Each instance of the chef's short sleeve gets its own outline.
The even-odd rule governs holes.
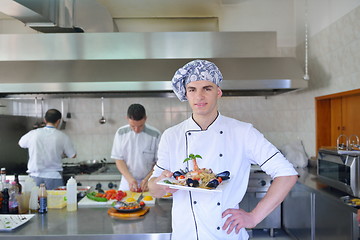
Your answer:
[[[263,134],[258,131],[258,130],[251,126],[248,130],[248,146],[247,150],[253,164],[258,164],[264,172],[265,172],[273,178],[277,177],[284,176],[298,175],[292,164],[288,161],[276,147],[265,138]]]

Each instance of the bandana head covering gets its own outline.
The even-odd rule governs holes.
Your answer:
[[[181,68],[176,71],[174,76],[172,79],[172,87],[174,92],[180,101],[187,101],[186,94],[186,85],[191,82],[194,81],[206,80],[212,82],[218,86],[223,78],[221,73],[217,66],[213,63],[205,60],[195,60],[188,63]]]

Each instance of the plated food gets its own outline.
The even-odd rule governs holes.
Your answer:
[[[184,170],[180,169],[179,171],[174,171],[172,179],[165,179],[157,184],[167,184],[172,185],[176,185],[184,187],[198,188],[212,190],[210,189],[215,189],[224,181],[230,179],[230,172],[226,171],[216,174],[211,169],[203,168],[199,168],[196,161],[196,158],[203,158],[199,155],[190,154],[184,161],[192,160],[194,165],[194,170],[189,171],[187,168]],[[177,189],[182,189],[184,188],[177,187]],[[175,186],[171,188],[176,188]]]
[[[124,212],[122,213],[131,212],[135,212],[140,210],[144,208],[145,207],[145,203],[142,201],[139,202],[139,203],[136,201],[132,202],[122,201],[116,201],[118,202],[114,202],[113,207],[119,212]]]

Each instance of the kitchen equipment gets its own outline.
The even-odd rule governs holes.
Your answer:
[[[42,120],[40,124],[40,127],[45,127],[46,125],[46,124],[43,119],[44,119],[44,100],[42,97],[41,102],[41,118]]]
[[[106,122],[106,120],[104,116],[104,99],[105,98],[101,97],[101,112],[102,116],[100,120],[99,119],[100,124],[105,124]]]
[[[343,153],[347,154],[352,152],[350,151],[359,151],[360,149],[360,143],[359,138],[357,135],[353,134],[348,137],[344,134],[340,134],[337,139],[337,149],[338,153]]]
[[[355,197],[360,197],[360,157],[358,154],[353,154],[349,150],[347,154],[339,153],[338,149],[323,149],[325,148],[319,150],[318,154],[317,165],[317,174],[319,181],[324,183],[339,190],[343,191]]]
[[[114,208],[110,208],[108,209],[108,213],[110,216],[125,219],[138,219],[144,216],[150,209],[149,207],[145,206],[144,208],[139,211],[134,212],[124,213],[119,212],[115,209]]]
[[[61,122],[60,129],[63,130],[66,128],[66,122],[64,118],[64,102],[62,98],[61,103],[61,110],[62,118]]]
[[[249,178],[248,188],[246,193],[243,199],[239,204],[240,208],[248,212],[252,211],[255,207],[262,199],[264,197],[272,182],[272,178],[264,172],[262,171],[260,167],[256,165],[252,165]],[[281,206],[276,207],[270,214],[257,225],[254,229],[269,229],[269,235],[274,238],[275,233],[275,229],[281,228]]]
[[[105,166],[106,164],[106,160],[105,158],[101,160],[90,160],[79,162],[80,168],[81,166],[86,167],[90,169],[95,169],[97,170]]]
[[[68,100],[68,110],[67,108],[68,111],[66,115],[66,118],[69,119],[73,116],[71,116],[70,107],[70,97]]]
[[[35,115],[36,121],[33,126],[33,129],[36,129],[40,127],[40,124],[38,120],[38,108],[37,101],[37,97],[35,97],[35,101],[34,105],[35,111]]]

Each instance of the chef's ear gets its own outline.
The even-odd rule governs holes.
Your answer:
[[[223,93],[222,92],[221,88],[219,86],[218,89],[218,93],[217,94],[219,99],[221,97]]]

